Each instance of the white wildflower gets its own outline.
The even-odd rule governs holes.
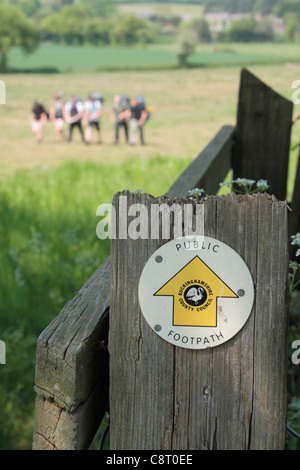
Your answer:
[[[195,188],[193,189],[188,191],[188,195],[190,199],[194,199],[192,198],[198,199],[202,197],[203,193],[205,193],[205,190],[201,188]]]
[[[270,187],[270,186],[267,181],[268,180],[259,179],[261,180],[257,181],[256,185],[257,187],[260,191],[264,191]]]

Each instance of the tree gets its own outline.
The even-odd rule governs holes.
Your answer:
[[[136,44],[145,44],[153,41],[151,35],[152,29],[146,20],[140,19],[131,14],[130,14],[123,17],[119,20],[114,23],[111,34],[112,42],[116,44],[121,45],[132,46]]]
[[[81,3],[87,5],[93,9],[97,15],[104,17],[111,17],[117,10],[117,1],[115,0],[81,0]]]
[[[234,21],[228,31],[225,32],[224,36],[228,41],[237,42],[256,42],[271,41],[273,38],[273,32],[271,24],[267,20],[257,21],[253,18],[244,18],[240,20]]]
[[[276,14],[281,17],[283,17],[288,13],[296,14],[300,15],[300,5],[299,0],[279,0],[278,4],[274,7],[274,14]]]
[[[300,35],[300,26],[299,24],[300,16],[299,14],[291,13],[287,13],[284,15],[285,33],[286,37],[290,40],[295,41],[299,41]]]
[[[85,37],[86,42],[93,45],[110,45],[110,39],[111,23],[108,19],[104,19],[100,17],[95,17],[88,20],[83,24],[83,33]]]
[[[79,4],[77,5],[69,5],[64,7],[61,11],[54,13],[48,17],[45,18],[42,23],[42,28],[45,39],[48,39],[69,44],[82,44],[86,41],[85,34],[85,28],[86,22],[94,18],[95,14],[92,8],[86,5]]]
[[[9,4],[18,7],[25,15],[30,17],[31,16],[35,15],[36,13],[39,9],[41,7],[40,0],[3,0],[1,1],[0,2],[2,4]]]
[[[25,52],[30,53],[38,46],[40,37],[39,36],[39,32],[36,26],[16,7],[12,5],[0,4],[0,72],[7,72],[7,57],[9,50],[13,47],[21,47]]]
[[[176,49],[176,53],[179,67],[186,67],[187,65],[187,60],[189,56],[195,52],[196,47],[198,40],[197,41],[197,36],[194,31],[190,30],[185,30],[179,37],[179,38]]]
[[[254,12],[258,11],[262,14],[264,15],[268,15],[272,13],[274,8],[278,3],[278,0],[256,0],[254,7]]]
[[[195,32],[197,36],[199,42],[202,43],[210,42],[211,40],[211,35],[208,22],[203,18],[199,18],[192,21],[191,26],[192,28]]]

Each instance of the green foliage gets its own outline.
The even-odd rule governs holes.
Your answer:
[[[114,22],[111,33],[112,43],[117,45],[121,45],[132,46],[135,44],[145,44],[149,43],[153,41],[152,30],[148,24],[148,22],[142,19],[137,18],[133,15],[129,14],[122,17],[119,20]]]
[[[30,17],[31,16],[35,15],[41,7],[41,1],[39,0],[2,0],[0,3],[6,3],[15,6],[25,14]]]
[[[296,250],[295,256],[297,259],[297,261],[295,260],[290,261],[289,266],[290,270],[289,271],[289,288],[290,296],[292,293],[297,287],[300,283],[300,279],[297,279],[297,274],[300,267],[300,262],[298,261],[300,258],[300,233],[296,234],[291,236],[292,242],[291,240],[291,245],[296,246],[297,248],[297,252]]]
[[[47,17],[42,23],[44,39],[48,39],[69,44],[84,44],[85,40],[85,31],[87,27],[87,23],[94,18],[94,13],[92,8],[86,5],[79,4],[77,5],[65,6],[62,10]]]
[[[104,17],[110,17],[116,13],[117,7],[117,0],[81,0],[81,4],[87,5],[93,9],[97,16],[98,15]]]
[[[67,44],[81,45],[86,43],[96,45],[106,45],[110,44],[130,46],[137,44],[145,44],[153,41],[154,37],[152,29],[147,21],[137,18],[133,15],[126,15],[117,20],[109,20],[96,15],[94,10],[89,1],[84,3],[67,6],[60,11],[53,14],[43,20],[42,27],[44,39],[51,40]]]
[[[273,12],[279,16],[284,17],[285,14],[290,13],[296,14],[300,15],[300,4],[298,0],[279,0],[274,8]]]
[[[86,21],[82,25],[82,35],[86,43],[93,45],[109,45],[111,41],[111,22],[100,17],[94,17]]]
[[[7,69],[7,55],[10,49],[15,46],[21,47],[25,52],[30,53],[39,45],[39,34],[37,29],[32,22],[27,19],[24,13],[18,10],[18,8],[12,5],[0,4],[0,72],[5,72]]]
[[[288,12],[284,14],[285,32],[285,36],[290,40],[295,41],[299,41],[300,37],[300,13]]]
[[[29,448],[32,432],[32,423],[33,405],[35,397],[33,388],[34,378],[34,368],[36,345],[36,336],[29,332],[25,333],[23,325],[21,325],[16,328],[8,328],[1,332],[1,340],[5,342],[6,348],[6,355],[9,359],[6,364],[1,366],[0,399],[1,418],[0,443],[0,450],[6,450],[22,448]]]
[[[267,15],[268,15],[272,13],[274,9],[274,7],[278,4],[278,0],[256,0],[255,4],[254,5],[254,11],[258,11],[262,13],[260,14]]]
[[[288,424],[293,430],[299,434],[300,434],[300,399],[294,396],[291,402],[288,406],[288,410],[287,419]],[[289,450],[300,450],[300,440],[295,437],[288,432],[286,442],[288,451]]]
[[[253,18],[245,18],[233,22],[229,30],[224,33],[224,38],[229,41],[236,42],[258,42],[271,41],[273,38],[273,33],[271,25],[268,20],[257,21]]]
[[[185,25],[185,29],[188,28],[195,32],[197,39],[199,43],[206,43],[211,41],[211,35],[208,22],[203,18],[198,18],[200,19],[195,19],[190,22],[186,27]]]
[[[187,65],[187,60],[189,56],[195,52],[198,41],[197,37],[194,31],[192,30],[186,30],[188,31],[183,31],[179,37],[176,49],[176,53],[178,61],[178,65],[181,67],[186,67]]]
[[[290,261],[289,266],[288,281],[289,285],[290,305],[289,338],[291,344],[295,340],[299,340],[300,330],[300,297],[299,286],[300,282],[299,278],[300,262],[300,233],[291,236],[291,245],[297,248],[294,259]],[[288,379],[289,399],[287,419],[288,425],[296,432],[300,435],[300,385],[299,364],[294,364],[290,361],[288,365]],[[300,441],[289,432],[287,435],[287,449],[292,450],[300,450]],[[289,347],[289,356],[293,355],[293,350]]]
[[[269,183],[265,180],[261,179],[257,181],[251,179],[243,178],[237,178],[237,179],[220,183],[220,187],[224,186],[228,187],[232,187],[232,189],[235,193],[242,194],[255,194],[261,192],[266,192],[269,187]]]

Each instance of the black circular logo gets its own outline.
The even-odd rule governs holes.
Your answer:
[[[185,302],[189,305],[193,307],[195,306],[199,306],[203,305],[206,301],[207,297],[207,293],[205,289],[201,286],[198,284],[194,284],[190,286],[185,290],[184,295]]]

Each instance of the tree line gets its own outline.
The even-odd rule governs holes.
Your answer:
[[[274,37],[272,28],[267,16],[259,22],[252,16],[234,22],[228,30],[222,32],[216,37],[212,37],[208,24],[204,18],[192,21],[187,24],[182,23],[180,18],[173,16],[169,18],[154,15],[147,20],[138,18],[131,14],[119,15],[117,11],[118,4],[122,0],[0,0],[0,72],[6,71],[8,53],[11,48],[17,46],[28,52],[32,52],[42,40],[74,45],[83,45],[88,44],[97,46],[114,45],[124,46],[143,45],[155,42],[178,39],[177,55],[180,66],[186,64],[186,59],[192,52],[199,42],[208,42],[212,40],[245,42],[256,41],[272,41]],[[300,40],[300,0],[201,0],[187,1],[183,0],[179,3],[198,3],[203,5],[206,11],[212,10],[216,11],[221,10],[239,12],[244,11],[251,12],[261,11],[264,15],[275,14],[283,18],[285,22],[286,36],[288,40]],[[162,35],[162,26],[166,21],[174,26],[169,39]]]

